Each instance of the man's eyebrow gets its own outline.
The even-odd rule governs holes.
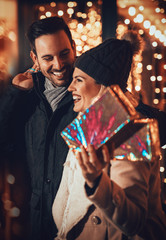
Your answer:
[[[52,56],[51,54],[47,54],[42,56],[40,57],[42,58],[49,57],[53,57]]]
[[[60,54],[66,51],[70,51],[70,49],[68,48],[66,48],[60,51]],[[51,54],[47,54],[45,55],[44,55],[40,58],[48,57],[52,57],[52,55]]]
[[[70,50],[69,48],[64,48],[66,49],[61,50],[60,53],[67,51],[71,51]]]

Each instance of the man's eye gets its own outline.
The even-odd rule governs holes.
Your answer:
[[[68,56],[67,55],[71,52],[68,50],[63,52],[59,55],[62,57]]]
[[[52,61],[53,58],[51,57],[46,57],[44,58],[43,59],[43,60],[48,61]]]

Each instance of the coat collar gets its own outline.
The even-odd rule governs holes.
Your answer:
[[[58,237],[61,239],[65,239],[69,231],[84,217],[92,203],[86,196],[85,189],[84,190],[85,181],[82,175],[82,173],[78,163],[71,149],[70,149],[65,163],[64,166],[64,170],[62,180],[57,194],[53,204],[53,217],[58,229]]]

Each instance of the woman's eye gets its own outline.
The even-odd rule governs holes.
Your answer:
[[[82,79],[78,78],[77,77],[77,82],[82,82]]]

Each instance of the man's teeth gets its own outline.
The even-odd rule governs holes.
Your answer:
[[[63,75],[65,72],[65,70],[61,71],[63,72],[52,72],[54,75],[59,77]]]

